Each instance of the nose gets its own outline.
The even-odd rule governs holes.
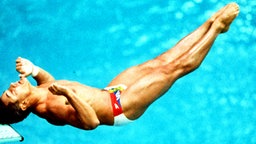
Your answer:
[[[20,79],[19,83],[22,84],[24,84],[26,80],[26,77],[24,75],[20,75]]]
[[[11,87],[16,87],[15,83],[11,83],[10,86]]]
[[[10,85],[10,89],[15,88],[17,87],[17,83],[11,83]]]

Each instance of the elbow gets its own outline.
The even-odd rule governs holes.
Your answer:
[[[96,128],[100,125],[100,121],[98,120],[94,120],[96,121],[92,122],[91,127],[90,127],[92,130]]]
[[[84,129],[88,130],[92,130],[97,128],[100,124],[100,121],[99,120],[96,120],[92,121],[89,125],[85,125]]]

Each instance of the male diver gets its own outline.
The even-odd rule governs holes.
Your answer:
[[[2,95],[0,99],[0,123],[5,124],[15,123],[21,121],[28,116],[31,112],[46,120],[50,123],[56,125],[63,125],[68,124],[81,129],[89,130],[94,129],[100,125],[120,125],[131,122],[139,118],[152,103],[163,95],[173,84],[176,80],[198,68],[201,63],[204,59],[218,35],[227,31],[230,25],[239,13],[239,6],[235,3],[230,3],[218,11],[197,29],[193,32],[178,42],[174,47],[155,58],[139,65],[129,68],[113,79],[105,89],[100,89],[91,87],[75,82],[63,80],[55,80],[54,77],[40,67],[36,66],[28,60],[20,57],[16,59],[16,69],[20,74],[20,81],[11,84],[9,88]],[[32,75],[36,81],[38,86],[31,85],[26,77]]]

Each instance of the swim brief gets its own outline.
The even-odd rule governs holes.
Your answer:
[[[119,85],[113,86],[104,88],[104,90],[107,90],[110,94],[111,101],[113,110],[114,120],[114,124],[115,126],[122,125],[132,122],[132,120],[129,120],[123,113],[121,104],[120,99],[120,98],[122,91],[126,89],[127,87],[125,85],[121,84]]]

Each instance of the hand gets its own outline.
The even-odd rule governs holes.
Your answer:
[[[34,67],[33,63],[26,59],[19,57],[18,57],[16,61],[16,69],[20,74],[25,76],[26,77],[32,74],[33,69]]]
[[[67,95],[69,90],[67,87],[60,85],[56,83],[54,83],[50,86],[48,87],[50,88],[48,88],[51,93],[57,95]]]

